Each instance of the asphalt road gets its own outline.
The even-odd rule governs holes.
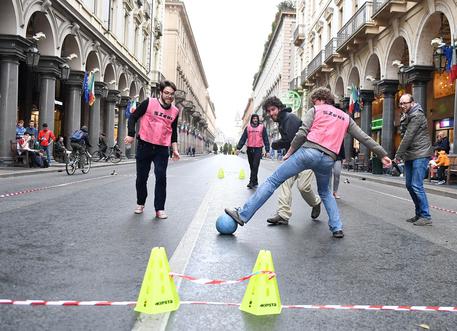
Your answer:
[[[324,209],[317,222],[310,219],[311,208],[302,201],[298,191],[294,188],[293,215],[288,226],[267,226],[266,220],[277,209],[274,195],[246,226],[238,229],[234,236],[219,236],[213,224],[226,206],[240,206],[252,193],[238,177],[241,167],[249,174],[247,160],[233,156],[218,156],[185,160],[170,164],[168,174],[167,220],[153,220],[152,193],[143,215],[132,215],[135,204],[134,165],[117,167],[118,176],[110,176],[112,168],[93,169],[89,175],[78,174],[70,177],[63,173],[0,179],[0,194],[52,186],[51,188],[0,199],[0,299],[88,300],[136,301],[151,248],[157,246],[165,246],[170,260],[177,256],[184,233],[199,221],[202,227],[193,232],[196,247],[190,246],[185,274],[203,278],[236,279],[251,272],[260,248],[272,251],[282,304],[355,304],[457,306],[457,290],[455,276],[457,261],[457,215],[434,209],[432,213],[434,223],[433,227],[416,227],[403,221],[415,212],[405,189],[354,179],[349,184],[341,183],[339,204],[346,237],[341,240],[333,239],[327,225],[327,216]],[[457,326],[457,313],[326,310],[285,310],[278,316],[258,317],[243,313],[235,307],[219,306],[184,305],[168,319],[167,330],[420,330],[419,324],[428,324],[431,330],[455,330]],[[131,330],[138,316],[131,307],[46,307],[0,306],[0,324],[2,330]],[[183,281],[179,290],[181,300],[241,302],[247,284],[212,286],[195,284]],[[429,194],[430,203],[441,208],[457,210],[454,199]],[[261,161],[260,182],[278,165],[275,161]],[[225,179],[217,179],[217,170],[222,167],[225,171]]]

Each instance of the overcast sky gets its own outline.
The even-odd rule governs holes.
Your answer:
[[[232,0],[228,1],[214,0],[184,0],[186,8],[208,81],[210,96],[215,105],[217,120],[217,127],[223,130],[225,134],[237,139],[238,133],[234,130],[235,118],[237,112],[242,115],[252,91],[253,77],[259,67],[264,45],[271,30],[271,26],[280,0]]]

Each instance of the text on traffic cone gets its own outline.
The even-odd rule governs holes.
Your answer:
[[[240,307],[240,310],[256,315],[265,315],[280,314],[282,309],[279,291],[276,276],[273,277],[267,274],[262,273],[252,277],[249,282]],[[253,271],[253,273],[261,271],[269,271],[274,272],[274,268],[271,251],[261,250],[256,261]]]
[[[165,250],[163,247],[156,247],[152,249],[140,291],[135,309],[135,311],[150,314],[155,314],[173,311],[178,309],[180,305],[180,301],[173,278],[169,275],[170,269]]]

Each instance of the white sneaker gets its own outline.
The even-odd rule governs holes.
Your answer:
[[[135,214],[142,214],[144,210],[144,205],[137,205],[137,206],[134,211]]]
[[[168,217],[164,210],[158,210],[160,211],[156,211],[156,218],[161,219],[167,219]]]
[[[437,184],[438,185],[442,185],[446,183],[446,181],[444,180],[440,180],[442,181],[438,181]]]

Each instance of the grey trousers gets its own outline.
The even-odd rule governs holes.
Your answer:
[[[336,160],[334,164],[333,171],[333,193],[337,193],[338,191],[340,179],[340,177],[342,169],[342,160]],[[330,180],[329,182],[329,187],[330,191],[332,191],[331,182]]]
[[[292,188],[295,182],[297,182],[297,187],[303,198],[309,206],[313,207],[317,205],[321,202],[319,195],[315,195],[311,187],[311,183],[314,178],[314,174],[312,170],[304,170],[297,175],[292,177],[287,180],[279,187],[278,191],[278,207],[277,214],[286,220],[289,220],[292,215],[291,207],[292,201]]]

